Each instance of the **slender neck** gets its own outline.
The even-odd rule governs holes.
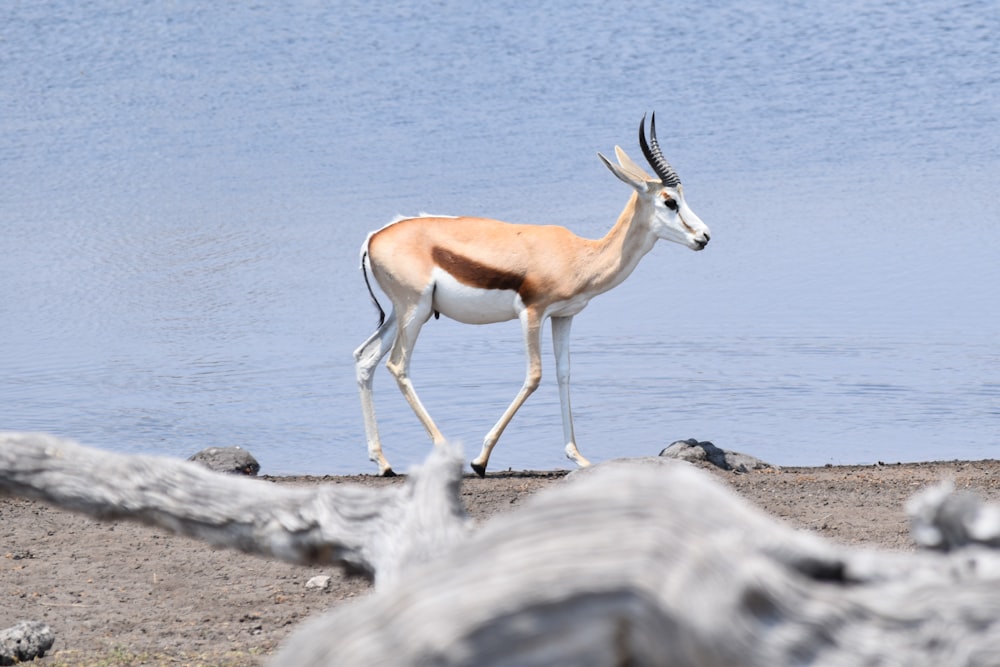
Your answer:
[[[587,272],[591,274],[590,289],[596,293],[602,293],[611,289],[623,282],[634,270],[643,256],[651,250],[657,239],[650,227],[652,212],[650,205],[639,198],[637,193],[633,193],[613,228],[602,238],[594,241],[594,252],[588,259],[589,268]]]

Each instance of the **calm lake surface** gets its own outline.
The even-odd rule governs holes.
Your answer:
[[[573,399],[579,445],[591,460],[654,454],[675,439],[697,437],[786,466],[999,457],[1000,441],[1000,6],[994,0],[808,3],[779,1],[515,3],[127,3],[54,0],[0,5],[0,429],[48,431],[118,451],[187,456],[206,446],[243,445],[273,474],[375,472],[367,458],[351,353],[373,330],[377,319],[357,266],[364,235],[397,215],[427,211],[567,226],[580,235],[598,238],[610,228],[630,193],[595,157],[619,144],[638,159],[637,128],[641,114],[656,110],[661,144],[685,185],[688,202],[714,233],[705,253],[661,241],[624,285],[594,301],[573,324]],[[443,320],[429,322],[417,346],[411,376],[443,432],[465,444],[468,458],[522,383],[525,362],[517,322],[477,328]],[[557,392],[547,332],[544,383],[513,421],[490,460],[493,470],[564,468]],[[424,459],[431,444],[386,371],[378,371],[375,396],[387,455],[398,471]]]

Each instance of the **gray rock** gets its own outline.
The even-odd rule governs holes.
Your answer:
[[[254,476],[259,472],[260,466],[257,460],[247,451],[237,446],[230,447],[209,447],[191,456],[188,460],[199,463],[216,472]]]
[[[0,665],[14,665],[41,657],[52,647],[55,637],[49,626],[45,623],[37,621],[22,621],[11,627],[0,631]]]
[[[331,577],[327,575],[317,575],[308,580],[305,585],[306,589],[315,589],[324,590],[328,588]]]
[[[775,469],[776,467],[757,458],[746,454],[721,449],[708,441],[702,441],[693,438],[674,442],[660,452],[659,456],[683,460],[695,463],[708,463],[727,471],[744,472],[760,469]]]

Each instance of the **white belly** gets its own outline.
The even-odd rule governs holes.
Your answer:
[[[546,317],[562,317],[573,316],[579,313],[588,305],[592,295],[584,294],[580,294],[567,300],[552,303],[546,310]]]
[[[433,300],[433,309],[450,318],[467,324],[485,324],[506,321],[517,318],[524,306],[518,294],[511,290],[495,290],[475,288],[461,283],[446,272],[436,269],[434,273],[435,286]]]

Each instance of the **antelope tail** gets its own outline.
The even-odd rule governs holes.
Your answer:
[[[372,302],[378,310],[379,318],[377,327],[381,327],[385,321],[385,312],[378,300],[372,288],[368,275],[368,271],[369,265],[367,248],[366,247],[361,256],[361,268],[365,282],[367,288]]]

